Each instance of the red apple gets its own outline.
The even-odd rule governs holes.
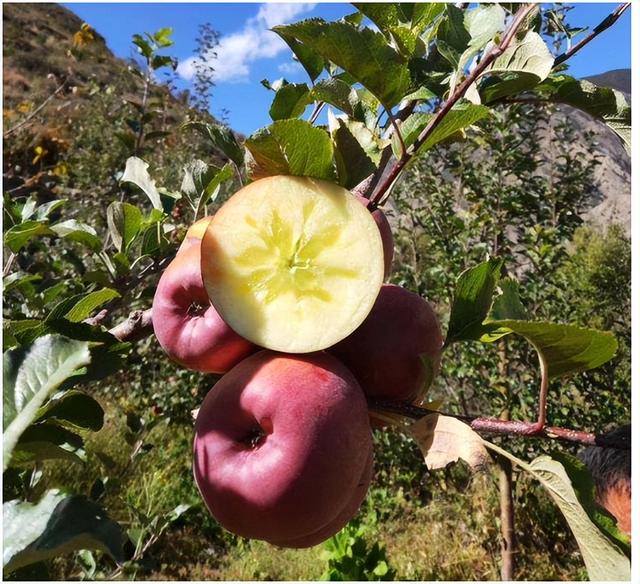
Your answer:
[[[225,323],[211,304],[203,284],[200,269],[200,246],[189,246],[180,252],[165,270],[159,282],[154,298],[152,310],[152,318],[155,335],[163,348],[172,360],[188,368],[203,372],[224,373],[244,358],[256,350],[256,346],[240,336]]]
[[[371,213],[373,219],[378,227],[381,237],[383,245],[384,267],[384,277],[385,279],[389,277],[391,273],[394,250],[394,242],[392,230],[388,220],[384,212],[378,208]],[[356,198],[366,207],[370,200],[360,195],[356,195]]]
[[[366,400],[357,382],[344,365],[327,353],[296,355],[262,351],[244,360],[223,377],[207,395],[199,411],[195,427],[194,454],[194,475],[201,494],[211,514],[227,529],[240,536],[276,542],[294,542],[317,533],[339,518],[356,495],[372,451]]]
[[[305,548],[317,545],[330,538],[338,532],[355,516],[366,496],[373,474],[373,450],[371,452],[365,468],[353,494],[346,506],[335,519],[331,521],[328,525],[310,535],[305,536],[301,538],[288,541],[280,542],[271,541],[271,543],[280,547],[297,548]]]
[[[398,286],[385,284],[381,289],[373,308],[365,320],[355,332],[329,350],[351,370],[368,398],[383,400],[414,401],[419,395],[430,374],[434,375],[438,367],[443,341],[438,320],[431,306],[421,297]]]
[[[178,250],[179,253],[194,245],[200,245],[209,224],[213,217],[214,216],[206,216],[191,225],[188,230]]]

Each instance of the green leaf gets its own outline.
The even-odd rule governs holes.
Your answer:
[[[135,157],[131,157],[127,159],[125,170],[119,182],[128,182],[134,184],[144,192],[150,200],[154,208],[162,210],[162,205],[159,192],[156,187],[154,179],[153,181],[148,172],[148,164],[139,158]]]
[[[4,294],[15,288],[19,289],[30,283],[42,280],[42,275],[38,274],[31,274],[21,271],[17,271],[3,278],[3,284]]]
[[[518,281],[512,278],[504,278],[498,282],[497,287],[498,296],[494,299],[487,318],[489,320],[499,320],[504,319],[525,320],[528,318],[527,312],[520,299],[518,289]]]
[[[536,322],[520,320],[500,320],[492,321],[486,320],[483,327],[485,331],[480,340],[484,342],[493,342],[506,334],[515,333],[524,337],[533,345],[546,362],[550,378],[571,374],[596,368],[608,361],[615,355],[618,345],[615,336],[611,333],[569,325],[546,322]]]
[[[253,157],[254,163],[252,169],[253,178],[258,178],[275,175],[306,176],[328,180],[335,180],[335,171],[333,165],[333,148],[331,140],[327,132],[304,121],[291,119],[278,121],[252,135],[246,140],[245,145]]]
[[[406,17],[400,9],[398,4],[389,2],[389,3],[376,2],[374,3],[352,3],[356,8],[368,18],[383,32],[388,32],[399,24],[400,21],[406,21]]]
[[[474,124],[481,119],[489,115],[491,110],[485,106],[468,103],[459,103],[446,114],[418,151],[423,152],[448,139]],[[401,125],[401,133],[406,146],[408,147],[415,142],[434,116],[431,113],[417,112],[409,116]],[[395,157],[399,157],[401,153],[400,143],[396,135],[393,136],[392,145]]]
[[[199,122],[187,122],[180,129],[193,129],[199,132],[210,140],[215,149],[221,152],[231,160],[237,167],[241,167],[244,163],[244,152],[242,148],[238,143],[233,133],[230,129],[220,125],[216,125]]]
[[[337,78],[324,79],[315,84],[311,92],[314,99],[325,102],[335,107],[344,112],[352,118],[354,114],[354,105],[358,100],[358,95],[354,89],[347,83]]]
[[[469,44],[471,37],[465,26],[464,17],[464,11],[452,4],[446,4],[445,13],[445,17],[441,21],[437,33],[437,39],[444,42],[449,46],[460,54],[462,54]]]
[[[151,46],[142,36],[138,34],[134,34],[132,37],[132,41],[138,48],[140,53],[148,59],[153,54],[153,50]]]
[[[35,211],[34,216],[37,221],[47,220],[51,214],[66,203],[68,201],[65,199],[60,199],[47,202],[37,207]]]
[[[47,441],[30,441],[23,443],[18,443],[11,457],[11,463],[13,467],[18,467],[22,465],[48,460],[64,460],[68,462],[84,464],[84,452],[80,449],[73,449],[68,444],[60,445]]]
[[[73,322],[79,322],[85,320],[93,313],[95,309],[115,298],[119,298],[120,294],[115,290],[108,288],[104,288],[90,293],[85,296],[77,303],[65,314],[65,318]]]
[[[630,153],[631,110],[624,95],[620,91],[610,88],[597,86],[585,80],[578,80],[566,75],[557,75],[546,80],[544,84],[536,88],[537,92],[553,101],[566,104],[581,110],[593,116],[602,120],[613,129],[623,142],[628,153]]]
[[[434,93],[425,87],[422,87],[417,90],[412,92],[404,97],[404,100],[409,101],[414,100],[423,101],[427,101],[435,97]]]
[[[554,58],[543,39],[536,33],[532,31],[528,31],[522,40],[517,41],[508,47],[493,63],[487,70],[486,73],[522,73],[536,76],[540,82],[547,78],[553,66]]]
[[[550,453],[551,457],[561,463],[570,479],[576,495],[583,508],[593,523],[615,544],[630,558],[631,552],[630,541],[628,536],[618,529],[615,518],[596,502],[596,488],[592,477],[587,467],[578,459],[565,452],[557,451]]]
[[[409,70],[403,58],[388,45],[383,35],[368,28],[358,29],[345,22],[334,22],[328,23],[320,19],[311,19],[289,25],[275,27],[275,31],[294,37],[324,57],[342,68],[371,92],[389,109],[397,104],[408,91],[410,84]]]
[[[175,70],[177,66],[177,62],[175,58],[169,56],[155,55],[151,61],[151,65],[152,69],[156,70],[164,66],[168,66]]]
[[[400,125],[400,132],[405,145],[409,146],[416,140],[422,131],[427,125],[432,118],[434,114],[422,112],[417,112],[408,116]],[[398,158],[402,155],[400,140],[395,132],[392,139],[392,149],[395,157]]]
[[[111,336],[111,343],[105,343],[91,348],[91,363],[87,366],[80,369],[73,375],[68,378],[60,387],[60,391],[65,391],[75,386],[102,379],[122,369],[126,364],[125,358],[129,354],[131,347],[131,343],[114,342],[115,338],[107,333],[104,334]]]
[[[481,96],[481,101],[485,103],[490,103],[498,99],[520,93],[534,88],[539,84],[540,80],[538,76],[534,74],[522,72],[511,73],[513,74],[504,75],[500,78],[496,77],[483,84],[479,92]]]
[[[97,235],[96,231],[90,225],[71,219],[51,225],[51,230],[60,237],[81,243],[85,245],[93,251],[98,253],[102,248],[102,241]]]
[[[374,131],[370,130],[364,123],[348,119],[338,118],[331,113],[329,115],[329,128],[332,133],[339,129],[341,124],[345,125],[364,151],[369,159],[376,165],[380,162],[382,150],[389,142],[388,140],[381,140]],[[351,169],[352,172],[357,169]]]
[[[469,127],[490,114],[491,110],[485,106],[468,103],[458,103],[447,113],[430,136],[421,147],[419,151],[422,152],[449,138],[461,130]]]
[[[324,69],[325,63],[325,59],[312,48],[300,42],[293,36],[287,33],[286,29],[282,27],[275,27],[272,31],[278,34],[290,48],[297,59],[303,67],[313,83]]]
[[[184,175],[181,187],[181,190],[187,198],[197,218],[208,203],[215,200],[222,184],[234,178],[234,170],[229,162],[221,169],[211,166],[200,160],[195,160],[184,167]]]
[[[83,429],[95,431],[99,431],[103,427],[104,419],[104,411],[100,404],[92,397],[85,393],[75,390],[69,390],[55,395],[38,411],[36,421],[55,420]]]
[[[49,227],[47,221],[26,221],[8,229],[4,236],[4,242],[11,251],[15,253],[28,244],[33,237],[37,237],[45,235],[54,235],[54,233]]]
[[[79,368],[88,364],[91,359],[87,343],[55,335],[48,335],[37,339],[31,346],[11,349],[4,353],[3,422],[3,443],[4,469],[5,471],[11,454],[20,436],[36,417],[39,409],[58,386]]]
[[[18,339],[21,333],[27,330],[35,328],[41,325],[41,321],[34,319],[25,319],[21,320],[4,320],[3,327],[3,342],[5,349],[15,346],[19,343]]]
[[[445,3],[436,2],[417,2],[414,3],[411,18],[411,27],[416,33],[420,34],[437,19],[437,17],[441,15],[445,9]]]
[[[187,199],[194,211],[198,208],[198,202],[204,194],[208,184],[212,180],[219,170],[214,166],[210,165],[199,159],[196,159],[186,164],[183,168],[184,174],[180,189]]]
[[[470,37],[468,45],[469,49],[478,50],[482,48],[495,38],[495,37],[503,28],[505,20],[505,13],[502,7],[497,4],[479,4],[477,8],[465,11],[463,20]]]
[[[590,579],[598,581],[628,581],[631,577],[630,561],[619,548],[610,541],[591,521],[576,495],[570,479],[561,463],[546,455],[540,456],[528,464],[490,442],[484,441],[485,446],[507,458],[535,477],[545,488],[564,516],[579,546]]]
[[[173,30],[171,27],[163,27],[153,34],[153,39],[158,46],[158,47],[163,48],[173,45],[173,41],[168,37],[172,34]]]
[[[107,222],[110,234],[115,247],[120,252],[126,252],[133,241],[134,241],[140,230],[143,218],[142,213],[136,206],[118,201],[113,201],[107,209]]]
[[[449,324],[445,346],[461,340],[474,340],[478,338],[478,331],[486,317],[491,306],[493,293],[500,277],[503,265],[503,259],[494,258],[464,271],[457,280],[453,299]]]
[[[274,120],[297,118],[304,113],[306,107],[312,100],[307,84],[287,84],[282,86],[277,90],[269,112],[270,117]]]
[[[4,545],[3,556],[4,571],[8,573],[24,566],[76,550],[87,549],[102,550],[112,556],[116,562],[120,563],[124,561],[122,532],[118,524],[111,520],[102,508],[95,503],[82,496],[67,496],[57,490],[49,490],[37,504],[28,503],[15,500],[3,504]]]
[[[351,189],[357,185],[376,170],[376,167],[372,160],[351,131],[344,120],[340,119],[336,119],[337,128],[332,131],[332,135],[335,152],[336,165],[340,184],[347,189]]]
[[[16,446],[11,460],[12,464],[20,464],[52,459],[64,459],[73,462],[84,462],[77,452],[85,445],[83,439],[77,434],[54,423],[40,423],[29,426],[21,436]]]

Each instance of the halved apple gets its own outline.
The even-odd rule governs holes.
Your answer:
[[[274,350],[292,353],[305,353],[325,349],[346,337],[359,326],[370,312],[381,287],[384,271],[383,248],[379,230],[369,211],[345,189],[329,182],[304,177],[274,176],[253,182],[236,193],[220,208],[208,226],[202,242],[201,268],[204,284],[212,303],[225,321],[241,336],[261,346]]]

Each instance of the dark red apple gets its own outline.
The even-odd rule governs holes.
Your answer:
[[[257,347],[236,333],[224,322],[210,302],[202,281],[200,266],[200,246],[192,245],[182,250],[165,270],[159,282],[154,298],[152,309],[152,318],[155,335],[163,348],[172,360],[190,369],[203,372],[224,373],[245,357],[256,351]]]
[[[380,233],[383,245],[384,265],[384,275],[385,279],[389,277],[391,273],[394,250],[394,242],[392,230],[388,220],[384,212],[378,208],[371,213],[372,217],[377,225]],[[356,194],[356,198],[364,205],[367,206],[370,200],[366,198]]]
[[[382,400],[412,401],[417,398],[430,374],[434,375],[438,367],[443,343],[439,322],[431,306],[421,297],[398,286],[385,284],[381,289],[373,308],[363,323],[348,337],[328,350],[342,361],[355,375],[367,397]],[[426,364],[421,357],[426,358]]]
[[[335,522],[336,532],[344,522],[342,515],[361,493],[363,478],[373,449],[365,396],[351,373],[334,357],[326,353],[294,355],[262,351],[244,360],[223,377],[206,396],[196,420],[194,447],[194,475],[201,494],[211,514],[227,529],[240,536],[298,546],[303,539],[314,535]]]
[[[360,480],[356,486],[351,498],[344,509],[340,513],[337,517],[324,527],[310,535],[305,536],[301,538],[282,542],[271,541],[271,543],[280,547],[297,548],[305,548],[317,545],[330,538],[338,532],[355,516],[366,496],[373,474],[373,450],[372,450]]]

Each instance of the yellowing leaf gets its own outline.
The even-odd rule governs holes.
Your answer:
[[[453,462],[463,459],[474,471],[482,468],[488,462],[488,455],[481,437],[465,423],[452,417],[443,416],[439,414],[429,414],[414,423],[408,430],[416,441],[424,456],[426,465],[430,470],[442,468]]]

